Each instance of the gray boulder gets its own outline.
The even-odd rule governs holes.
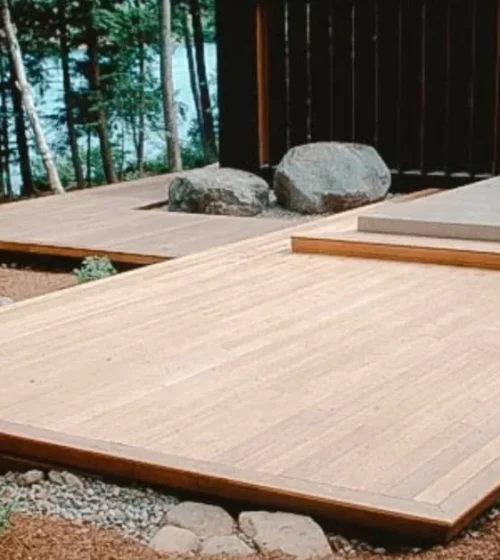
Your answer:
[[[278,203],[287,209],[304,214],[315,214],[339,212],[381,200],[387,195],[391,182],[391,174],[384,162],[373,147],[359,144],[331,142],[319,142],[292,148],[281,161],[275,173],[274,187]]]
[[[0,307],[9,305],[13,303],[15,301],[8,297],[0,296]]]
[[[260,213],[269,206],[269,185],[261,178],[248,172],[227,168],[205,168],[188,172],[175,177],[169,185],[168,193],[169,211],[178,212],[198,213],[240,216],[254,216]]]

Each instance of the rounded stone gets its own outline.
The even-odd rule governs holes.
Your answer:
[[[321,528],[312,518],[288,513],[273,513],[262,511],[244,512],[240,514],[239,519],[240,530],[248,537],[252,539],[259,551],[265,555],[281,554],[297,560],[321,560],[332,559],[333,555],[327,537]]]
[[[228,536],[216,536],[206,539],[203,543],[201,552],[203,555],[210,556],[227,555],[250,556],[256,553],[236,535],[230,535]]]
[[[172,526],[166,526],[159,530],[150,542],[150,546],[158,552],[176,554],[195,554],[200,549],[200,542],[198,538],[195,534],[188,530]]]
[[[182,528],[191,531],[199,537],[203,539],[214,536],[218,536],[231,535],[234,530],[234,520],[225,510],[220,507],[201,503],[187,501],[181,503],[170,510],[167,514],[165,520],[167,524]]]

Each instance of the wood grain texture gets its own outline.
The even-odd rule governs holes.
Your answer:
[[[291,253],[290,237],[353,229],[362,210],[296,226],[0,309],[0,455],[57,463],[278,507],[290,508],[351,522],[446,540],[498,496],[500,441],[499,315],[498,271]]]
[[[0,205],[0,251],[13,251],[81,258],[92,255],[108,255],[113,261],[134,264],[149,264],[202,251],[290,226],[290,222],[285,220],[254,218],[242,218],[165,212],[161,208],[147,211],[139,208],[154,206],[166,201],[168,184],[172,176],[167,175],[72,193],[57,197],[53,196],[32,200]]]

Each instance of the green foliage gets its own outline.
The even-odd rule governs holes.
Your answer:
[[[108,257],[99,257],[95,256],[93,257],[87,257],[82,261],[82,265],[78,268],[74,270],[74,274],[76,275],[78,283],[84,283],[108,277],[117,274],[117,271]]]
[[[0,535],[5,531],[11,526],[11,515],[15,507],[15,500],[6,505],[0,505]]]

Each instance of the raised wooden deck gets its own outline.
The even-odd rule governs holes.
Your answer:
[[[28,252],[81,258],[90,255],[107,255],[115,261],[139,264],[148,264],[205,250],[290,226],[290,221],[260,218],[243,218],[172,213],[161,210],[140,210],[165,201],[168,182],[171,176],[167,175],[104,187],[69,193],[63,196],[53,196],[8,204],[0,205],[0,250]]]
[[[0,453],[46,460],[224,496],[337,517],[349,521],[446,540],[497,497],[500,479],[500,359],[499,272],[493,271],[291,253],[289,237],[305,229],[303,225],[18,304],[0,309]],[[340,230],[353,226],[359,211],[307,225],[311,232],[329,225]]]
[[[397,206],[386,207],[362,214],[358,220],[358,228],[359,232],[446,238],[455,238],[476,241],[493,241],[500,242],[500,176],[453,190],[443,192],[435,196],[422,198]]]
[[[322,226],[311,231],[305,228],[292,236],[292,248],[294,252],[331,255],[472,267],[500,270],[500,178],[494,178],[454,190],[441,192],[431,196],[417,198],[400,204],[380,205],[375,209],[362,211],[357,218],[341,230],[335,223],[326,221]]]

